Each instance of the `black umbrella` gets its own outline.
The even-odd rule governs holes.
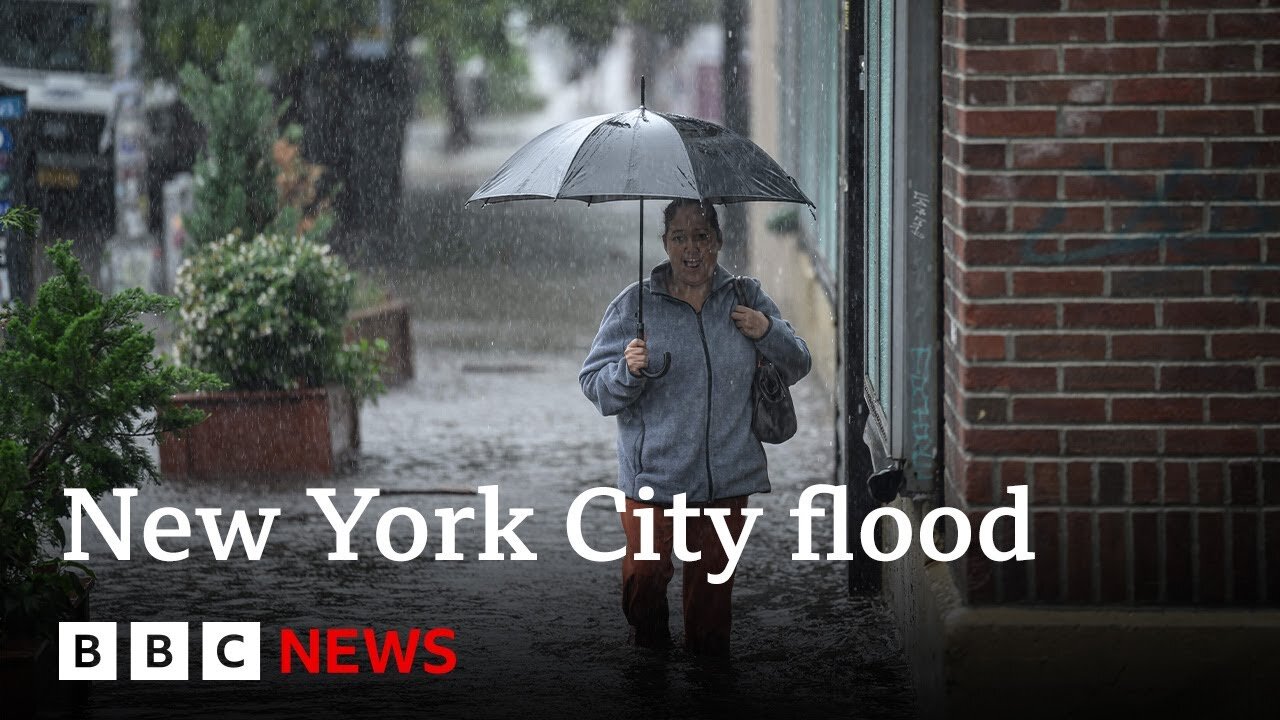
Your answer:
[[[641,77],[641,106],[634,110],[573,120],[546,131],[515,152],[467,201],[489,203],[533,199],[571,199],[591,203],[621,200],[640,200],[640,278],[643,282],[643,204],[645,199],[692,199],[720,204],[749,201],[779,201],[812,204],[791,176],[786,174],[770,156],[751,141],[717,124],[695,118],[649,110],[644,105],[644,81]],[[661,377],[669,366],[670,354],[665,352],[661,370],[643,370],[647,377]],[[637,294],[640,298],[637,337],[644,337],[642,291],[637,285]]]

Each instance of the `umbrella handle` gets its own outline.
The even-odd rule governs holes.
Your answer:
[[[640,370],[640,373],[645,377],[651,379],[656,379],[662,377],[668,372],[671,359],[671,352],[664,352],[662,364],[660,368],[656,370],[651,370],[647,367]],[[643,323],[639,323],[636,337],[639,339],[644,339],[645,335]]]
[[[657,370],[651,370],[647,367],[641,370],[641,374],[646,378],[655,379],[662,377],[668,372],[671,358],[670,352],[664,352],[664,355],[661,367]]]

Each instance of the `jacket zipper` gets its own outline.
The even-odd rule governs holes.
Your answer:
[[[707,387],[706,420],[704,434],[704,450],[706,463],[707,477],[708,503],[715,501],[710,458],[710,432],[712,404],[712,383],[713,379],[711,362],[703,324],[701,311],[696,311],[695,314],[697,319],[704,352],[707,372]]]

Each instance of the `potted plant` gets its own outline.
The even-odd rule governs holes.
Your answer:
[[[47,252],[57,272],[40,287],[33,306],[17,302],[0,309],[0,697],[4,697],[6,710],[31,713],[34,694],[46,679],[39,670],[56,670],[51,642],[59,621],[87,617],[86,594],[94,576],[83,564],[62,561],[63,520],[69,509],[64,488],[85,488],[95,499],[108,490],[158,479],[154,461],[137,440],[196,425],[203,413],[170,401],[172,395],[218,386],[217,378],[192,368],[173,366],[154,354],[154,336],[138,321],[141,315],[169,310],[176,301],[135,289],[104,298],[84,276],[66,241],[51,246]]]
[[[379,375],[385,341],[343,343],[343,328],[354,286],[352,273],[328,248],[303,237],[261,234],[247,241],[232,235],[204,247],[180,268],[176,287],[180,302],[180,319],[176,350],[180,362],[224,378],[231,391],[178,396],[174,400],[208,411],[210,418],[199,426],[161,442],[161,470],[166,474],[207,477],[226,476],[329,475],[351,462],[359,445],[358,404],[383,390]]]

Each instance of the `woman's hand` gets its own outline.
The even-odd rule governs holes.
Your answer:
[[[770,325],[770,319],[762,313],[744,305],[737,305],[731,315],[736,326],[748,339],[759,340],[768,332]]]
[[[648,356],[645,340],[637,338],[631,341],[626,348],[624,352],[624,358],[629,372],[633,375],[638,377],[641,376],[641,371],[647,367],[648,363]]]

